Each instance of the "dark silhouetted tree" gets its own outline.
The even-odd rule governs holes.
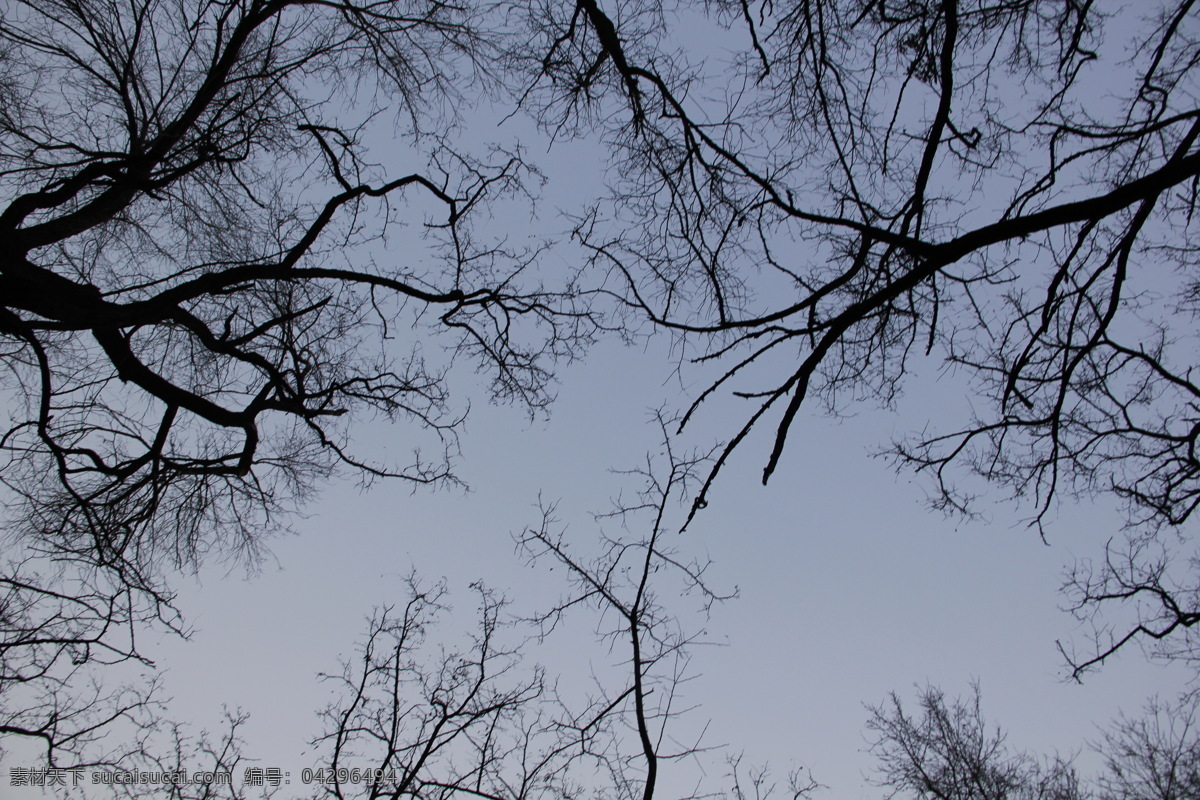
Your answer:
[[[1133,4],[1052,0],[810,0],[708,3],[702,7],[581,1],[544,8],[542,78],[526,101],[555,132],[600,127],[617,149],[614,192],[579,218],[575,236],[611,278],[608,288],[630,313],[678,336],[704,382],[682,419],[685,426],[721,391],[745,400],[747,409],[695,501],[702,509],[718,472],[753,431],[766,426],[771,439],[762,480],[775,473],[802,407],[843,413],[860,401],[890,405],[917,360],[958,376],[971,401],[958,426],[944,415],[890,452],[897,462],[931,476],[935,507],[970,514],[977,479],[1030,502],[1039,529],[1061,497],[1113,494],[1126,504],[1135,537],[1184,534],[1200,496],[1200,386],[1195,382],[1197,301],[1195,213],[1200,166],[1196,3],[1186,0]],[[1099,618],[1100,647],[1073,660],[1077,673],[1107,656],[1107,643],[1169,632],[1173,640],[1200,620],[1194,569],[1175,586],[1142,582],[1145,563],[1131,578],[1149,594],[1164,590],[1170,600],[1120,631]],[[1081,614],[1109,606],[1104,590],[1085,593]],[[681,24],[706,33],[681,44],[670,37]],[[718,47],[743,53],[733,68],[719,64]]]
[[[920,717],[909,716],[895,692],[885,705],[872,708],[867,728],[876,737],[871,749],[878,762],[878,777],[873,780],[889,792],[889,797],[910,797],[928,800],[1081,800],[1085,798],[1072,765],[1056,758],[1043,763],[1024,753],[1010,751],[1002,731],[989,725],[981,713],[979,689],[975,686],[969,699],[947,701],[942,692],[931,687],[921,692],[919,699]]]
[[[1106,769],[1099,779],[1098,797],[1102,800],[1186,800],[1200,795],[1200,709],[1194,696],[1190,701],[1170,704],[1155,700],[1148,703],[1143,717],[1121,717],[1104,732],[1102,742],[1096,747],[1104,756]]]
[[[1092,747],[1104,758],[1104,769],[1093,779],[1080,778],[1071,762],[1059,756],[1042,760],[1008,747],[1003,731],[986,723],[981,711],[978,686],[967,699],[947,700],[941,691],[931,687],[919,693],[919,717],[908,714],[895,693],[886,704],[872,708],[868,727],[876,737],[871,749],[878,761],[877,783],[895,797],[935,800],[1188,800],[1200,793],[1200,736],[1195,726],[1196,699],[1169,704],[1152,701],[1141,719],[1119,718]]]
[[[231,800],[273,788],[290,796],[327,797],[531,800],[583,797],[642,800],[663,796],[769,800],[782,792],[764,769],[743,767],[741,756],[728,758],[728,772],[704,768],[709,759],[721,763],[723,749],[702,742],[706,728],[686,722],[696,704],[684,700],[694,645],[703,640],[703,631],[688,628],[681,620],[700,618],[722,597],[705,582],[706,563],[692,559],[669,543],[686,511],[687,490],[706,463],[705,457],[681,456],[668,450],[664,459],[652,459],[630,475],[644,483],[634,499],[618,500],[614,512],[599,516],[600,541],[573,536],[547,507],[538,523],[517,536],[518,546],[538,573],[563,575],[564,594],[543,611],[518,615],[505,598],[477,583],[473,587],[478,613],[476,626],[460,632],[448,627],[454,616],[447,585],[409,577],[402,601],[378,608],[368,621],[366,633],[341,670],[322,676],[334,697],[320,715],[323,731],[312,743],[317,760],[301,772],[290,769],[290,788],[279,774],[255,788],[242,780],[242,747],[237,730],[244,717],[231,714],[225,735],[194,740],[176,729],[167,748],[148,737],[131,763],[148,770],[235,771],[232,787],[214,782],[211,797]],[[539,654],[561,654],[563,634],[578,649],[586,628],[595,628],[594,648],[583,654],[588,669],[551,673],[536,663]],[[119,797],[188,799],[198,793],[143,786],[117,789]],[[788,777],[785,797],[806,797],[817,787],[798,771]]]
[[[684,699],[694,646],[704,640],[704,632],[684,625],[680,598],[691,598],[690,619],[726,598],[706,583],[707,562],[695,560],[671,545],[694,484],[709,462],[708,456],[676,453],[668,443],[664,455],[627,474],[641,485],[635,497],[616,500],[614,511],[596,517],[601,531],[580,543],[546,506],[540,522],[517,536],[518,546],[538,572],[565,571],[565,593],[546,610],[518,617],[509,612],[502,597],[476,584],[480,623],[463,646],[437,645],[433,626],[448,609],[444,585],[422,586],[414,577],[407,604],[379,610],[370,620],[367,637],[341,674],[330,676],[338,695],[323,715],[326,733],[313,743],[323,751],[320,769],[330,779],[313,797],[537,799],[576,797],[648,800],[657,796],[768,799],[782,791],[763,770],[747,770],[733,757],[728,775],[707,774],[702,762],[721,750],[702,742],[704,731],[683,720],[696,706]],[[581,687],[580,675],[550,675],[534,664],[539,646],[554,645],[566,631],[577,644],[579,629],[594,626],[597,646],[588,663],[593,686]],[[806,797],[816,786],[797,770],[787,778],[787,797]],[[375,787],[354,779],[354,771],[385,776]]]
[[[480,161],[454,151],[447,107],[478,85],[486,92],[501,42],[473,9],[417,2],[254,2],[177,4],[147,0],[136,3],[76,2],[13,4],[0,23],[0,67],[6,102],[0,124],[0,175],[8,198],[0,219],[6,254],[2,266],[4,358],[15,416],[3,438],[5,483],[19,499],[15,524],[58,552],[137,575],[159,561],[190,564],[214,551],[254,551],[263,530],[279,524],[275,517],[338,467],[421,483],[448,482],[459,416],[451,409],[441,368],[425,364],[419,339],[440,345],[491,373],[494,396],[539,407],[547,401],[548,361],[571,353],[586,334],[589,317],[573,305],[571,289],[549,293],[536,283],[535,252],[512,252],[475,240],[469,227],[480,206],[522,189],[527,170],[518,153],[492,152]],[[362,462],[348,446],[346,419],[379,414],[432,432],[440,450],[409,465]],[[407,171],[391,176],[368,160],[366,120],[388,103],[401,124],[392,147]],[[420,237],[399,236],[406,217],[417,225]],[[344,108],[346,94],[364,99]]]
[[[540,410],[548,401],[553,362],[573,355],[591,334],[593,319],[567,274],[545,289],[539,276],[539,245],[505,245],[473,232],[481,208],[524,195],[530,172],[518,150],[485,149],[475,155],[456,145],[457,105],[471,106],[499,91],[495,73],[511,43],[494,9],[413,0],[302,2],[259,0],[212,2],[42,0],[7,4],[0,14],[0,359],[8,417],[0,438],[0,478],[6,490],[6,570],[0,582],[0,720],[4,732],[43,739],[51,760],[75,735],[61,727],[77,717],[57,691],[78,680],[78,667],[139,658],[134,634],[154,620],[182,632],[163,569],[194,568],[206,558],[257,558],[266,535],[286,524],[286,514],[335,472],[427,484],[451,483],[462,410],[449,396],[445,371],[457,360],[489,375],[492,397]],[[380,462],[350,446],[350,423],[376,417],[403,421],[415,455],[410,462]],[[39,686],[60,699],[37,704],[15,698]]]

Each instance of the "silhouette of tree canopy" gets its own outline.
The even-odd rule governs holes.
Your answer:
[[[592,333],[595,319],[567,274],[544,286],[537,244],[507,244],[476,233],[472,220],[508,201],[524,204],[533,174],[517,148],[468,147],[456,112],[503,91],[497,75],[516,32],[488,9],[425,0],[172,2],[168,0],[43,0],[8,4],[0,14],[0,298],[0,358],[9,416],[0,440],[8,517],[0,651],[0,693],[6,694],[4,732],[42,737],[53,755],[92,726],[56,702],[15,700],[11,694],[45,686],[50,698],[96,664],[141,659],[132,634],[149,621],[183,632],[163,569],[195,567],[206,558],[256,557],[264,537],[285,524],[286,514],[336,471],[428,485],[456,481],[452,463],[465,406],[450,397],[446,372],[458,360],[487,375],[493,398],[540,410],[549,400],[553,363],[573,356]],[[415,454],[410,463],[378,461],[351,446],[351,423],[376,417],[403,421]]]
[[[874,733],[871,751],[879,764],[874,782],[888,792],[887,797],[951,800],[1184,800],[1200,792],[1200,739],[1197,735],[1195,698],[1172,703],[1150,700],[1141,718],[1120,717],[1102,731],[1101,739],[1089,747],[1101,756],[1104,768],[1095,776],[1080,776],[1070,757],[1058,755],[1044,759],[1012,748],[1002,728],[988,723],[982,713],[979,687],[975,685],[969,698],[947,699],[941,690],[929,686],[918,694],[919,715],[910,714],[894,692],[883,705],[870,707],[868,729]]]
[[[974,513],[973,497],[989,484],[1029,503],[1039,531],[1061,498],[1115,495],[1127,508],[1135,542],[1184,536],[1200,497],[1200,386],[1195,381],[1198,280],[1194,270],[1200,115],[1196,102],[1200,35],[1193,1],[1136,4],[1029,0],[815,0],[709,3],[696,28],[743,54],[731,70],[670,49],[672,19],[658,5],[580,3],[548,9],[545,84],[559,90],[533,96],[547,125],[567,128],[586,108],[617,148],[615,191],[578,218],[575,236],[610,279],[608,288],[630,314],[678,335],[681,353],[705,376],[682,420],[685,427],[721,392],[743,399],[747,408],[695,502],[700,510],[729,456],[761,427],[770,439],[762,479],[776,473],[799,412],[814,406],[837,415],[864,401],[890,406],[919,361],[954,376],[971,401],[958,422],[941,418],[888,451],[898,464],[931,476],[933,506],[952,513]],[[1106,658],[1120,642],[1178,636],[1200,620],[1195,574],[1156,583],[1144,551],[1129,574],[1098,568],[1078,610],[1100,627],[1097,650],[1072,660],[1080,670]],[[1146,595],[1146,607],[1127,630],[1093,618],[1107,603],[1106,579]],[[1167,556],[1179,571],[1187,551]]]
[[[150,1],[16,4],[3,19],[2,178],[9,198],[2,213],[5,366],[18,410],[3,439],[5,484],[24,500],[21,523],[65,552],[86,553],[98,563],[191,562],[212,547],[253,547],[258,529],[275,524],[269,515],[341,466],[420,483],[448,481],[458,416],[449,403],[444,377],[401,332],[415,315],[419,331],[490,372],[495,396],[539,407],[547,401],[548,361],[571,353],[586,334],[587,313],[572,304],[571,288],[548,292],[531,277],[537,252],[508,250],[472,237],[470,222],[480,206],[521,189],[528,173],[519,153],[493,152],[478,160],[453,149],[450,105],[472,101],[471,86],[487,88],[502,42],[487,38],[479,12],[438,3],[268,2],[179,4]],[[433,432],[443,451],[407,466],[360,461],[349,446],[344,420],[374,414],[403,419]],[[365,121],[390,105],[402,125],[392,146],[407,171],[390,175],[369,160]],[[398,235],[407,217],[426,239]],[[538,337],[515,329],[527,319]]]

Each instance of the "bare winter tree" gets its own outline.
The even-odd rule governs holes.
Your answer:
[[[1110,630],[1103,617],[1096,651],[1072,659],[1078,671],[1151,637],[1193,655],[1199,573],[1187,567],[1187,528],[1197,497],[1198,390],[1192,376],[1198,287],[1191,265],[1200,114],[1195,106],[1198,36],[1192,0],[1128,7],[1075,0],[796,0],[705,4],[575,2],[465,6],[423,0],[12,2],[0,12],[0,360],[10,417],[0,438],[9,553],[0,644],[4,731],[61,743],[93,728],[84,716],[26,718],[12,687],[73,686],[76,667],[139,661],[136,641],[127,637],[146,622],[180,627],[163,567],[194,566],[208,557],[254,557],[283,514],[339,469],[416,483],[452,482],[459,413],[450,400],[444,370],[463,358],[490,376],[492,395],[537,409],[547,402],[548,369],[575,354],[596,320],[569,277],[543,285],[537,249],[486,241],[471,222],[498,199],[521,196],[532,176],[517,147],[473,152],[459,142],[455,110],[518,84],[517,103],[556,137],[600,131],[615,151],[612,202],[597,204],[578,218],[575,234],[629,316],[673,332],[714,373],[680,421],[687,426],[709,398],[727,389],[750,404],[693,495],[693,512],[705,506],[714,479],[755,427],[771,426],[773,441],[762,478],[780,464],[790,428],[803,406],[838,410],[859,397],[890,403],[916,356],[965,374],[986,400],[959,426],[897,445],[898,461],[933,475],[939,506],[970,512],[965,471],[1031,499],[1039,526],[1059,496],[1111,491],[1126,502],[1136,527],[1127,560],[1112,556],[1076,581],[1080,615],[1133,601],[1133,623]],[[625,782],[653,792],[658,762],[696,745],[663,746],[672,680],[687,640],[618,567],[641,555],[642,572],[671,558],[656,538],[613,546],[593,565],[560,548],[548,528],[525,539],[578,577],[578,595],[543,620],[599,603],[628,643],[631,683],[592,709],[630,712],[633,756],[590,749],[586,714],[574,720],[587,753]],[[378,416],[411,422],[415,456],[408,464],[377,461],[350,446],[350,422]],[[732,69],[689,56],[670,36],[679,24],[733,37],[746,54]],[[1181,531],[1185,543],[1156,560],[1163,530]],[[381,616],[378,654],[399,628]]]
[[[689,708],[680,693],[690,674],[691,649],[703,636],[703,631],[689,631],[667,605],[664,598],[694,595],[705,613],[717,602],[730,598],[712,589],[704,578],[708,563],[684,557],[670,542],[672,510],[689,497],[699,471],[710,457],[676,454],[662,420],[666,465],[656,465],[653,459],[628,474],[644,484],[634,500],[618,500],[614,510],[597,518],[602,525],[615,523],[619,531],[602,530],[599,554],[586,558],[570,546],[553,515],[553,508],[544,509],[541,526],[526,530],[519,545],[533,562],[545,560],[565,567],[571,591],[550,609],[533,617],[543,640],[560,627],[571,627],[565,620],[580,610],[591,610],[600,621],[596,633],[611,651],[623,656],[611,682],[600,679],[581,710],[573,709],[558,724],[571,751],[594,763],[614,789],[614,797],[649,800],[655,793],[661,765],[693,758],[705,748],[700,739],[681,739],[670,725]]]
[[[716,474],[752,431],[767,426],[772,440],[762,480],[776,472],[797,414],[814,403],[836,414],[859,400],[891,404],[917,358],[960,376],[973,401],[959,428],[939,418],[936,429],[895,446],[894,459],[932,477],[936,507],[970,514],[975,477],[1030,501],[1039,528],[1062,496],[1112,494],[1125,503],[1137,537],[1186,530],[1200,495],[1200,389],[1195,381],[1197,282],[1194,268],[1196,188],[1200,170],[1196,4],[1188,0],[1133,4],[1064,0],[805,0],[711,3],[702,7],[581,1],[543,9],[541,79],[525,100],[556,133],[602,126],[618,148],[614,195],[578,220],[577,238],[612,277],[611,290],[631,313],[681,337],[681,351],[709,376],[682,419],[685,426],[721,391],[745,400],[748,409],[695,501],[702,509]],[[1178,633],[1200,621],[1192,569],[1158,614],[1111,632],[1114,642]],[[667,43],[680,24],[707,34],[692,39],[745,53],[735,67]],[[1080,670],[1107,656],[1107,631],[1098,648],[1072,662]],[[1086,593],[1083,615],[1110,605],[1104,590]]]
[[[276,510],[304,497],[310,486],[340,466],[421,483],[447,481],[456,423],[439,367],[428,365],[403,329],[418,320],[417,331],[491,372],[495,396],[538,406],[546,402],[547,360],[571,353],[585,332],[586,316],[572,306],[569,291],[547,292],[532,277],[534,253],[510,252],[475,241],[468,225],[480,205],[521,189],[527,170],[517,153],[495,152],[478,161],[453,151],[443,110],[470,80],[486,88],[499,42],[487,39],[471,9],[416,3],[178,3],[144,2],[14,4],[0,26],[5,103],[2,175],[9,198],[0,223],[7,245],[3,269],[6,384],[17,392],[13,421],[3,439],[6,483],[20,500],[19,526],[59,550],[104,566],[191,563],[215,550],[253,550]],[[443,444],[438,454],[406,466],[359,461],[347,445],[344,420],[374,414],[410,420]],[[405,171],[390,176],[368,159],[365,122],[388,102],[404,124],[393,147]],[[407,215],[426,238],[394,238]],[[348,94],[364,99],[361,107],[340,102]],[[531,320],[526,334],[514,328],[521,317]]]
[[[471,230],[480,208],[523,195],[530,171],[517,150],[488,149],[475,156],[455,144],[456,104],[471,104],[497,90],[496,65],[507,47],[504,29],[485,9],[416,0],[373,2],[39,0],[6,4],[0,15],[0,366],[9,416],[0,439],[7,516],[0,677],[5,733],[39,736],[53,749],[64,741],[53,721],[37,721],[11,697],[17,686],[63,686],[74,665],[140,658],[132,636],[141,623],[158,620],[181,631],[162,568],[193,567],[208,557],[253,559],[285,514],[335,471],[422,484],[450,482],[461,413],[449,396],[444,372],[456,359],[490,375],[492,396],[536,409],[546,404],[552,362],[573,355],[591,332],[591,317],[567,275],[545,289],[538,274],[538,249],[485,241]],[[382,461],[349,447],[349,423],[378,416],[406,422],[415,455],[410,463]],[[386,142],[387,163],[369,147],[373,138]]]
[[[269,780],[246,780],[248,760],[243,757],[243,742],[240,731],[249,714],[226,710],[223,728],[215,735],[203,732],[193,738],[181,724],[170,724],[165,736],[160,732],[157,737],[149,733],[137,739],[138,751],[116,769],[83,772],[87,796],[106,795],[124,800],[267,800],[278,795],[286,785],[280,777]],[[141,780],[128,780],[130,773],[141,775]]]
[[[1101,800],[1121,800],[1125,798],[1152,800],[1186,800],[1200,795],[1200,709],[1194,696],[1185,702],[1171,704],[1155,700],[1148,703],[1143,716],[1135,718],[1121,717],[1104,733],[1103,740],[1096,748],[1105,755],[1106,771],[1100,778],[1098,795]]]
[[[480,620],[472,640],[460,651],[438,641],[447,634],[437,628],[449,610],[445,583],[425,587],[410,576],[408,601],[403,606],[379,609],[369,622],[367,635],[355,659],[345,662],[342,674],[324,676],[335,685],[337,698],[322,714],[327,732],[314,743],[324,754],[310,781],[318,784],[313,797],[444,797],[521,798],[547,795],[554,761],[538,752],[544,724],[538,707],[546,690],[540,669],[525,662],[519,647],[511,641],[512,623],[504,600],[477,584]]]
[[[535,568],[565,568],[569,591],[552,608],[528,617],[513,617],[498,594],[476,585],[480,624],[460,648],[436,641],[433,627],[448,610],[445,585],[427,586],[412,578],[408,603],[378,611],[370,620],[365,641],[340,674],[327,676],[337,687],[337,698],[323,713],[326,733],[314,743],[325,755],[311,775],[324,781],[313,797],[526,799],[576,797],[651,800],[666,782],[672,797],[770,798],[777,789],[764,770],[748,772],[733,758],[728,787],[713,788],[686,763],[710,752],[680,720],[690,709],[681,694],[688,677],[692,646],[703,633],[688,631],[663,598],[691,595],[702,612],[723,598],[704,582],[705,564],[686,557],[665,541],[678,528],[669,521],[687,507],[680,504],[705,458],[677,455],[668,449],[664,464],[651,463],[631,474],[645,482],[635,501],[618,501],[616,511],[599,517],[600,524],[618,523],[621,532],[607,531],[596,556],[583,556],[547,507],[540,524],[525,531],[517,540]],[[581,627],[571,624],[583,613],[596,626],[598,646],[590,667],[595,686],[582,690],[575,675],[552,677],[531,663],[540,645]],[[790,797],[802,797],[816,787],[796,773],[789,781]]]
[[[920,716],[911,716],[894,693],[884,705],[872,708],[868,727],[876,736],[872,749],[878,761],[877,784],[886,789],[891,797],[926,798],[943,800],[1185,800],[1196,796],[1200,762],[1200,738],[1195,727],[1195,699],[1171,704],[1151,702],[1144,718],[1116,720],[1093,747],[1104,757],[1104,770],[1093,779],[1080,778],[1071,762],[1059,756],[1042,760],[1010,748],[1001,729],[989,725],[981,713],[979,689],[975,685],[969,698],[948,700],[940,690],[930,687],[919,693]]]
[[[594,562],[573,554],[548,508],[540,525],[519,537],[520,545],[537,568],[565,567],[572,590],[558,605],[529,619],[516,618],[496,594],[477,585],[480,623],[465,647],[436,646],[432,626],[447,610],[445,585],[426,587],[411,579],[408,603],[376,612],[357,657],[346,663],[342,675],[328,676],[338,687],[338,697],[323,715],[327,732],[316,744],[327,754],[316,774],[328,779],[317,796],[408,797],[473,797],[513,800],[592,793],[615,797],[654,797],[659,762],[696,753],[696,746],[672,747],[666,725],[682,713],[674,698],[685,676],[690,637],[654,597],[654,586],[674,577],[698,591],[702,607],[718,599],[702,582],[702,567],[680,560],[660,543],[664,520],[697,462],[670,457],[666,478],[646,472],[647,487],[634,506],[623,505],[615,514],[628,522],[627,539],[610,539]],[[597,687],[581,704],[566,695],[570,678],[550,680],[532,663],[536,642],[550,639],[567,615],[589,610],[602,620],[615,619],[613,629],[602,628],[600,653],[619,652],[625,656],[606,670],[596,665]]]
[[[1002,730],[990,726],[982,716],[978,686],[973,686],[970,699],[948,701],[941,691],[929,686],[919,696],[920,717],[913,717],[906,712],[898,695],[893,693],[886,704],[870,709],[868,728],[877,737],[871,749],[878,762],[878,784],[889,792],[889,796],[944,800],[1083,800],[1087,795],[1083,793],[1072,765],[1056,757],[1043,763],[1026,754],[1009,750]]]

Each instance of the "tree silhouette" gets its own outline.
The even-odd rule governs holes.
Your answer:
[[[538,407],[546,402],[547,359],[569,353],[585,333],[587,315],[571,306],[571,294],[520,286],[537,253],[511,252],[473,241],[468,223],[480,205],[521,188],[526,172],[519,154],[496,152],[479,161],[453,151],[444,135],[420,135],[438,109],[463,89],[453,79],[465,71],[485,82],[495,43],[483,40],[469,11],[433,3],[252,3],[183,5],[148,3],[41,3],[17,6],[3,22],[6,110],[0,134],[6,142],[2,174],[10,199],[0,218],[7,254],[3,270],[5,366],[25,408],[4,436],[6,484],[24,499],[23,528],[100,564],[194,561],[214,547],[252,548],[268,516],[339,466],[422,483],[452,480],[445,457],[419,458],[409,467],[359,461],[348,446],[342,421],[347,415],[380,414],[426,427],[451,452],[456,424],[441,372],[425,363],[418,348],[382,346],[415,313],[428,337],[446,333],[446,346],[492,373],[494,395]],[[335,92],[384,93],[408,119],[409,173],[386,178],[369,162],[357,128],[337,128]],[[408,203],[430,242],[424,253],[402,238],[385,254],[366,252],[399,225]],[[523,344],[513,327],[523,317],[548,335]]]
[[[697,705],[685,699],[686,684],[696,675],[690,659],[706,632],[684,623],[734,595],[717,591],[706,579],[707,561],[695,559],[672,542],[691,491],[711,461],[711,453],[680,453],[665,439],[664,452],[625,474],[638,488],[595,519],[596,530],[574,535],[550,505],[542,505],[541,519],[514,538],[531,567],[543,575],[557,569],[565,592],[547,607],[517,616],[500,594],[475,583],[479,624],[458,647],[434,626],[450,611],[445,582],[431,585],[410,576],[407,602],[375,611],[355,658],[344,662],[342,672],[325,677],[339,689],[323,715],[325,733],[313,743],[322,753],[318,772],[328,780],[312,797],[539,799],[579,797],[649,800],[655,797],[731,798],[809,797],[818,786],[798,769],[779,785],[764,770],[743,768],[740,755],[728,759],[729,772],[707,774],[706,764],[724,749],[704,742],[706,727],[685,724]],[[591,627],[596,645],[589,653],[590,688],[581,687],[580,675],[552,673],[535,663],[541,647],[553,653],[560,635]]]
[[[745,54],[734,69],[711,69],[686,48],[667,51],[671,24],[658,6],[608,8],[582,1],[547,13],[541,83],[528,100],[554,130],[587,124],[604,127],[618,154],[613,194],[577,219],[576,237],[611,278],[608,288],[631,315],[674,333],[705,382],[682,417],[684,427],[720,392],[743,399],[748,408],[695,501],[703,509],[718,472],[754,430],[766,426],[771,439],[762,481],[775,474],[798,413],[811,406],[842,414],[859,401],[891,405],[915,363],[925,358],[968,381],[972,409],[958,427],[942,419],[889,451],[898,463],[932,476],[934,506],[953,513],[973,513],[977,479],[1028,501],[1039,530],[1061,497],[1113,494],[1127,506],[1135,538],[1185,530],[1200,497],[1196,443],[1200,428],[1200,389],[1194,380],[1197,299],[1194,214],[1199,170],[1195,4],[1186,0],[1139,5],[1019,0],[997,4],[959,0],[810,0],[705,5],[710,40]],[[1194,575],[1171,592],[1175,633],[1197,622]],[[1097,657],[1125,633],[1102,622]]]
[[[546,505],[538,522],[514,537],[531,568],[544,578],[560,575],[563,594],[541,610],[518,614],[508,599],[479,583],[472,584],[477,622],[457,631],[447,581],[428,582],[411,572],[399,600],[375,609],[352,656],[322,678],[333,698],[320,714],[323,732],[311,742],[315,760],[301,771],[277,769],[250,782],[239,731],[245,715],[230,713],[222,735],[191,737],[179,727],[144,740],[122,767],[148,771],[233,772],[233,782],[176,787],[114,786],[114,796],[135,798],[207,796],[227,800],[273,794],[316,798],[483,798],[487,800],[532,800],[571,797],[650,799],[657,796],[767,800],[781,790],[764,769],[743,767],[741,755],[728,759],[728,773],[705,769],[724,749],[704,742],[705,728],[686,724],[696,705],[684,700],[694,646],[704,640],[703,631],[684,624],[726,598],[705,581],[706,562],[695,560],[672,544],[690,488],[707,462],[707,455],[678,453],[668,449],[629,474],[639,489],[596,519],[597,530],[576,536]],[[536,663],[539,654],[561,652],[563,635],[580,648],[579,630],[592,628],[596,635],[585,654],[590,670],[554,672]],[[798,771],[788,777],[786,797],[807,797],[817,786]]]
[[[464,412],[450,397],[445,371],[459,360],[488,375],[493,398],[540,410],[548,401],[552,364],[573,356],[593,331],[594,318],[568,274],[546,289],[539,274],[540,245],[512,246],[475,234],[472,221],[485,206],[523,198],[531,173],[518,150],[486,149],[474,155],[456,143],[456,108],[500,91],[495,75],[511,36],[486,10],[421,0],[301,2],[259,0],[193,3],[42,0],[8,5],[0,18],[0,241],[0,359],[10,416],[0,440],[9,512],[0,698],[31,680],[51,677],[66,660],[139,658],[132,634],[143,622],[176,618],[164,569],[193,568],[207,558],[256,558],[264,541],[319,484],[338,471],[428,485],[456,481],[452,461]],[[405,422],[412,435],[413,461],[393,463],[355,454],[349,423],[377,416]],[[382,128],[393,157],[378,165],[370,144]]]
[[[975,685],[969,698],[947,699],[941,691],[931,686],[919,692],[920,716],[910,715],[894,692],[886,704],[870,708],[869,728],[876,735],[871,749],[879,762],[876,783],[887,791],[889,797],[934,798],[945,800],[1186,800],[1200,791],[1200,746],[1195,725],[1196,699],[1165,703],[1155,700],[1148,703],[1144,718],[1121,717],[1104,730],[1101,740],[1091,747],[1103,757],[1104,769],[1093,778],[1081,777],[1069,759],[1058,756],[1042,759],[1011,749],[1001,728],[988,724],[981,711],[979,687]]]

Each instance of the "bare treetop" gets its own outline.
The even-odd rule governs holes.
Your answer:
[[[501,89],[494,73],[513,37],[488,10],[436,2],[55,2],[9,3],[0,14],[0,298],[0,356],[10,415],[0,439],[10,521],[0,610],[5,732],[42,737],[52,760],[85,752],[69,715],[52,711],[98,663],[141,658],[133,635],[150,621],[184,633],[164,569],[194,568],[208,558],[256,559],[265,538],[326,479],[338,472],[424,484],[456,482],[453,460],[466,405],[449,395],[446,372],[458,360],[485,375],[494,399],[538,410],[550,402],[554,362],[574,356],[594,330],[594,318],[568,273],[543,286],[536,240],[490,240],[472,227],[480,209],[510,200],[523,205],[537,181],[517,147],[457,147],[457,105],[485,101]],[[400,421],[413,457],[393,464],[357,454],[349,423],[377,416]],[[45,686],[44,703],[10,695]]]
[[[474,10],[435,3],[38,3],[13,7],[2,22],[4,107],[0,177],[10,198],[0,220],[8,254],[3,269],[5,365],[25,401],[4,438],[6,483],[25,499],[25,524],[67,552],[88,553],[100,563],[194,562],[213,547],[253,550],[259,530],[338,466],[425,483],[453,480],[449,462],[460,416],[449,400],[441,366],[427,363],[419,347],[388,344],[413,323],[491,375],[494,395],[536,408],[546,404],[551,360],[570,355],[589,331],[587,310],[575,304],[569,282],[550,292],[530,276],[537,248],[509,249],[473,238],[469,224],[481,203],[521,191],[528,174],[519,152],[457,153],[451,146],[444,109],[473,85],[485,88],[500,42],[482,37]],[[362,462],[348,445],[345,420],[374,414],[403,419],[431,432],[436,451],[407,466]],[[393,146],[403,157],[399,174],[375,165],[362,139],[362,125],[386,103],[408,123]],[[415,223],[420,236],[392,237],[405,222]],[[342,101],[351,94],[363,100],[349,113]]]

